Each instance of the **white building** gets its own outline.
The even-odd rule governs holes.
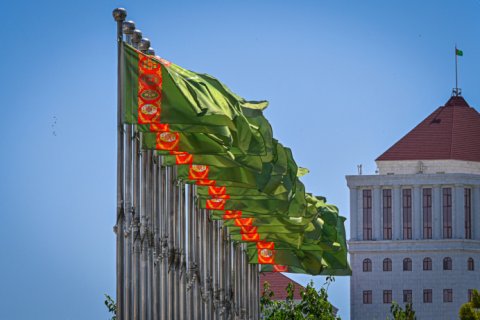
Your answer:
[[[351,284],[351,320],[386,319],[392,300],[402,305],[411,300],[418,319],[458,319],[458,311],[462,303],[467,302],[472,289],[480,289],[480,114],[468,105],[461,96],[453,96],[445,105],[436,110],[376,160],[379,171],[377,175],[354,175],[346,177],[350,193],[350,210],[351,234],[349,245],[352,271]]]

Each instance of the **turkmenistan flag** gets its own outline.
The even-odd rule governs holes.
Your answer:
[[[218,126],[228,127],[229,131],[222,131],[231,137],[234,145],[242,150],[251,153],[265,153],[264,139],[261,134],[261,130],[248,122],[247,118],[242,114],[242,107],[255,108],[262,110],[269,104],[265,101],[257,102],[249,102],[236,96],[230,95],[224,90],[218,90],[217,80],[184,69],[174,64],[158,58],[145,55],[125,43],[124,48],[124,94],[125,110],[124,119],[125,123],[146,125],[153,124],[168,124],[172,126],[176,125],[178,130],[187,131],[220,134]]]
[[[228,155],[228,147],[223,144],[221,140],[217,139],[215,135],[202,133],[176,132],[160,131],[158,132],[144,132],[142,142],[143,148],[157,150],[165,152],[166,154],[170,154],[170,151],[178,151],[187,152],[191,154],[205,154],[214,155],[212,154]]]
[[[271,170],[263,170],[260,172],[255,172],[244,167],[228,168],[221,168],[212,166],[208,166],[198,163],[195,167],[181,165],[178,168],[178,176],[187,183],[197,183],[194,181],[203,180],[212,180],[216,181],[215,185],[218,186],[244,187],[258,190],[265,193],[272,194],[278,194],[291,191],[285,188],[294,186],[293,184],[283,183],[281,175],[271,175]],[[276,163],[269,167],[277,168],[277,166],[282,167],[286,164],[280,162],[281,157],[276,157]],[[202,168],[202,175],[191,174],[191,171],[198,168]],[[267,183],[268,185],[268,190],[264,191],[263,189]],[[274,181],[270,181],[270,179],[274,179]]]
[[[213,198],[209,199],[203,198],[199,198],[199,204],[200,208],[212,210],[238,210],[267,215],[281,215],[291,217],[302,217],[307,214],[305,196],[304,192],[301,187],[304,185],[298,182],[296,190],[292,199],[288,201],[273,199],[264,199],[260,200],[252,199],[237,199]]]
[[[296,233],[303,233],[314,228],[314,226],[307,221],[305,224],[292,223],[286,219],[284,220],[279,220],[271,217],[271,223],[266,222],[269,219],[265,217],[262,221],[261,218],[247,218],[229,219],[224,221],[224,224],[228,227],[231,234],[256,233],[278,233],[276,234],[285,233],[291,234]]]
[[[167,166],[192,164],[196,163],[221,168],[232,168],[245,167],[245,168],[256,172],[260,172],[262,168],[262,160],[260,156],[244,156],[234,155],[229,152],[225,155],[219,154],[212,155],[206,154],[191,154],[184,152],[174,152],[172,155],[163,155],[163,165]]]
[[[325,258],[326,251],[320,249],[318,250],[310,250],[313,248],[290,249],[286,248],[282,249],[277,249],[277,243],[268,247],[263,245],[262,246],[260,241],[255,248],[248,247],[247,251],[249,263],[258,264],[281,265],[291,267],[295,267],[297,271],[301,271],[303,273],[314,275],[323,275],[328,269],[331,273],[335,268],[337,275],[341,271],[344,275],[351,274],[348,264],[344,267],[338,266],[337,268],[329,266]]]
[[[256,197],[284,200],[288,200],[290,199],[289,195],[291,194],[290,190],[282,189],[277,193],[269,194],[261,192],[258,189],[240,188],[221,186],[200,186],[196,188],[198,196],[203,198],[210,197],[219,197],[224,195],[228,195],[231,199],[242,198],[258,198]]]
[[[191,164],[189,165],[179,165],[177,168],[177,178],[184,181],[193,183],[197,180],[219,180],[240,183],[255,188],[256,186],[256,177],[258,173],[241,167],[231,168],[221,168],[199,164]]]
[[[455,52],[457,56],[463,56],[463,51],[456,48],[455,47]]]
[[[300,246],[303,241],[304,236],[302,232],[288,233],[261,232],[258,232],[258,227],[251,226],[253,227],[243,227],[234,232],[230,233],[230,236],[233,241],[242,242],[252,242],[265,241],[270,242],[279,241],[292,243],[296,243]]]

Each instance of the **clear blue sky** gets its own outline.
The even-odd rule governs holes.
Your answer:
[[[448,98],[454,85],[454,44],[464,51],[464,57],[459,58],[460,83],[465,97],[472,107],[480,104],[479,76],[480,72],[480,0],[452,1],[280,1],[276,0],[200,1],[85,1],[1,1],[0,8],[2,31],[0,87],[2,118],[0,129],[0,273],[0,319],[107,319],[102,293],[115,293],[115,245],[112,227],[115,223],[116,109],[116,69],[115,24],[111,16],[112,9],[119,6],[127,8],[129,16],[152,42],[159,55],[187,68],[214,75],[247,99],[268,99],[271,104],[266,114],[273,126],[275,137],[293,149],[297,162],[312,171],[304,178],[308,191],[325,196],[349,218],[349,198],[344,175],[356,173],[356,164],[364,164],[364,173],[375,172],[374,159]],[[331,298],[343,319],[349,319],[349,295],[348,278],[339,278],[330,288]],[[294,278],[305,284],[311,277]],[[323,278],[315,278],[316,283],[322,284]]]

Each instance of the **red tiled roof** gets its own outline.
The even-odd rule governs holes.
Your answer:
[[[375,160],[443,160],[450,159],[480,162],[480,114],[474,109],[470,107],[463,97],[459,96],[452,96],[444,106],[440,107]]]
[[[274,293],[273,300],[285,300],[287,296],[286,288],[289,282],[293,283],[294,287],[294,300],[301,300],[300,292],[305,290],[305,288],[296,282],[279,272],[261,272],[260,275],[260,294],[262,294],[264,290],[263,287],[265,280],[270,284],[270,288]]]

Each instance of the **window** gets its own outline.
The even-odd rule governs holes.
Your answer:
[[[452,238],[452,189],[450,188],[443,188],[443,238],[447,238],[448,239]]]
[[[383,293],[383,303],[386,304],[391,304],[392,302],[392,290],[384,290]]]
[[[370,290],[365,290],[367,291],[363,291],[363,303],[366,304],[372,304],[372,291]]]
[[[449,257],[447,257],[443,259],[443,270],[452,270],[452,259]]]
[[[412,239],[412,204],[411,189],[403,189],[402,191],[403,197],[402,195],[403,215],[403,239]]]
[[[412,290],[403,290],[403,302],[406,303],[412,303],[413,299],[412,301]]]
[[[423,294],[423,302],[426,303],[432,303],[432,289],[424,289]]]
[[[372,240],[372,194],[371,190],[367,189],[368,190],[363,190],[363,240]]]
[[[385,258],[383,261],[383,271],[392,271],[392,262],[390,258]]]
[[[432,262],[431,258],[427,257],[428,258],[424,258],[423,263],[423,270],[426,271],[431,271],[432,269]]]
[[[453,301],[453,290],[451,289],[444,289],[443,292],[443,301],[444,303],[448,303]]]
[[[424,189],[423,190],[423,238],[426,239],[432,239],[432,189],[430,188],[426,188]]]
[[[470,257],[469,259],[468,257],[467,264],[467,270],[470,271],[474,271],[474,259]]]
[[[367,258],[363,260],[363,272],[371,272],[372,270],[372,264],[371,260]]]
[[[392,190],[390,189],[387,189],[383,190],[383,239],[387,240],[391,240],[392,238]]]
[[[471,203],[471,189],[469,188],[465,188],[464,191],[464,203],[465,223],[465,239],[472,239],[472,230]]]
[[[473,289],[468,289],[468,302],[471,302],[473,297]]]
[[[403,261],[403,271],[412,271],[412,260],[409,258],[405,258]]]

